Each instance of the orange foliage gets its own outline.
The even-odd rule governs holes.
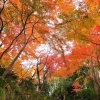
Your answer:
[[[1,35],[0,36],[2,37],[2,42],[4,46],[4,48],[0,48],[0,56],[4,50],[10,45],[13,40],[15,40],[14,41],[10,48],[6,52],[3,57],[0,63],[4,64],[5,62],[9,62],[13,60],[13,59],[19,52],[25,43],[25,41],[29,39],[28,43],[26,47],[23,51],[23,52],[20,56],[20,61],[18,58],[18,62],[16,62],[13,68],[14,71],[18,74],[20,78],[24,75],[23,78],[30,76],[30,74],[29,73],[25,74],[27,71],[27,70],[21,68],[21,61],[25,60],[26,59],[32,58],[32,59],[36,57],[36,48],[41,44],[49,41],[49,38],[53,37],[56,38],[56,35],[54,34],[55,30],[55,29],[52,28],[52,24],[50,27],[48,24],[49,21],[51,21],[55,24],[59,24],[58,20],[57,22],[57,17],[59,12],[61,13],[68,14],[72,11],[74,10],[74,6],[72,0],[58,0],[55,2],[54,2],[51,0],[46,0],[48,1],[42,0],[41,1],[45,7],[44,8],[43,9],[44,13],[42,17],[42,13],[41,16],[37,16],[40,14],[37,13],[36,15],[32,13],[32,15],[30,15],[27,21],[24,19],[27,19],[27,17],[28,12],[26,12],[27,14],[24,15],[19,15],[20,13],[19,13],[21,10],[21,14],[22,14],[23,10],[26,10],[27,7],[25,5],[25,9],[22,8],[22,2],[21,4],[20,0],[14,1],[16,0],[10,0],[8,3],[7,7],[11,9],[5,9],[4,15],[2,14],[4,22],[6,26],[5,30],[5,37],[3,30]],[[83,36],[87,36],[85,37],[90,38],[88,43],[85,45],[81,45],[77,43],[74,42],[74,46],[72,51],[71,54],[67,55],[64,55],[63,53],[63,57],[57,57],[58,52],[54,54],[49,57],[48,58],[47,62],[50,67],[49,71],[53,72],[53,75],[59,77],[66,77],[70,76],[82,65],[87,64],[87,62],[86,61],[90,59],[90,55],[91,56],[95,57],[93,59],[95,63],[97,63],[97,59],[96,58],[100,56],[100,51],[99,53],[100,45],[100,25],[96,25],[92,30],[91,34],[89,36],[86,32],[86,28],[82,28],[82,35]],[[96,4],[100,4],[99,0],[91,0],[93,2],[89,2],[91,1],[89,0],[82,0],[86,3],[94,6]],[[16,10],[17,13],[12,14],[12,16],[9,14],[13,11],[11,10]],[[59,45],[57,43],[58,47],[57,49],[61,49]],[[37,20],[39,20],[36,25],[34,25]],[[80,30],[79,30],[75,31],[79,33],[81,32]],[[45,59],[46,58],[43,53],[43,59]],[[46,8],[47,12],[46,13],[44,9],[45,8]],[[19,35],[19,34],[21,35],[17,38],[15,37]],[[58,65],[55,67],[54,63]],[[25,27],[24,28],[24,23],[26,24]],[[14,8],[13,6],[15,5],[16,7]],[[61,37],[64,37],[62,34]],[[92,50],[92,55],[91,52],[91,48]],[[50,35],[53,33],[54,35]],[[30,72],[32,71],[30,68]],[[80,22],[79,20],[78,25]],[[17,6],[18,9],[16,9]],[[18,16],[18,20],[17,17],[17,15]],[[47,33],[51,32],[50,33],[50,34]],[[69,68],[69,69],[66,68],[70,67]],[[13,3],[14,5],[11,4]],[[30,11],[31,12],[32,8]],[[76,16],[77,18],[77,13]],[[78,23],[73,23],[76,24]],[[64,43],[60,44],[61,45]],[[17,23],[16,21],[17,19]],[[22,30],[22,34],[21,32]]]

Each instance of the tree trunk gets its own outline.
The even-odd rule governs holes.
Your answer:
[[[27,44],[26,42],[23,47],[19,52],[17,55],[8,67],[7,67],[2,76],[2,78],[5,78],[8,73],[9,73],[11,68],[12,68],[16,61],[19,57],[25,48]]]

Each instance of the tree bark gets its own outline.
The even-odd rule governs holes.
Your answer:
[[[25,48],[27,44],[26,42],[23,47],[14,59],[8,67],[7,67],[2,76],[2,78],[5,78],[6,76],[10,71],[10,70],[15,63],[16,61],[19,57]]]

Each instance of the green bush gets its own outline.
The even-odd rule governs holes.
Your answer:
[[[0,87],[0,100],[5,100],[6,96],[5,95],[5,90],[4,89]]]
[[[77,94],[78,99],[89,100],[99,100],[97,97],[97,95],[94,91],[93,89],[85,89],[83,90],[78,93]]]

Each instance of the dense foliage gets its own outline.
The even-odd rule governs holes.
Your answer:
[[[98,0],[39,0],[0,0],[0,100],[59,100],[100,100],[100,42],[100,1]]]

